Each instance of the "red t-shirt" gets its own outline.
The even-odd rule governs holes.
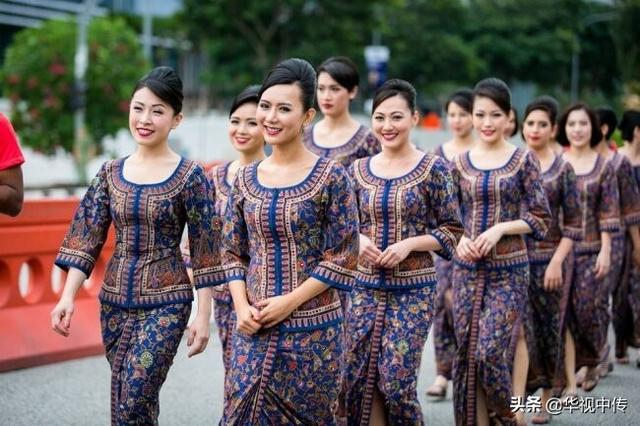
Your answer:
[[[25,160],[18,144],[17,136],[9,120],[4,115],[0,113],[0,171],[4,170],[23,164]]]

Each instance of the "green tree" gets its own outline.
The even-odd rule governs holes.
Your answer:
[[[616,44],[616,51],[624,85],[624,93],[631,101],[631,97],[635,95],[637,105],[634,106],[640,109],[640,65],[640,46],[637,41],[640,40],[640,27],[638,24],[640,21],[640,0],[616,0],[615,5],[618,12],[617,17],[612,26],[612,35]]]
[[[73,153],[74,143],[73,108],[74,60],[77,27],[74,21],[46,21],[41,27],[26,29],[18,33],[7,51],[1,75],[5,91],[12,104],[12,119],[24,145],[50,155],[60,148]],[[89,63],[86,76],[87,87],[86,120],[93,153],[99,152],[103,137],[114,134],[120,129],[127,126],[128,103],[134,84],[147,67],[136,34],[120,19],[99,18],[91,21],[88,32]]]

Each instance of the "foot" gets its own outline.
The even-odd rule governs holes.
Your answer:
[[[598,365],[598,373],[600,378],[604,378],[605,377],[612,371],[613,371],[613,363],[607,360]]]
[[[621,357],[617,357],[616,360],[617,363],[623,365],[629,364],[630,361],[628,356],[625,356]]]
[[[587,392],[591,391],[598,385],[599,376],[597,367],[589,367],[582,384],[582,389]]]
[[[516,425],[519,426],[527,426],[524,413],[520,411],[516,413]]]
[[[446,399],[447,387],[448,383],[446,381],[443,383],[437,380],[436,382],[429,387],[426,392],[426,396],[435,397],[441,399]]]
[[[577,393],[577,389],[573,389],[575,390],[565,390],[561,400],[563,406],[568,406],[572,404],[574,400],[578,397]]]
[[[545,410],[544,409],[532,416],[531,423],[534,424],[548,424],[551,420],[551,414]]]
[[[587,368],[583,367],[576,373],[576,383],[577,387],[581,387],[585,379],[586,373],[586,369]]]

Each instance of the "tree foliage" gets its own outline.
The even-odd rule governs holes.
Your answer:
[[[316,64],[327,57],[339,54],[349,55],[364,69],[363,47],[371,43],[373,33],[379,35],[382,43],[390,48],[389,76],[407,78],[422,92],[434,94],[444,86],[473,85],[479,78],[494,75],[509,81],[533,82],[542,90],[550,90],[558,96],[569,91],[571,76],[571,56],[574,43],[579,42],[581,66],[580,80],[583,93],[600,92],[609,97],[618,93],[623,74],[625,79],[638,74],[637,30],[635,26],[639,0],[618,0],[613,4],[583,0],[355,0],[348,2],[333,0],[301,0],[264,2],[256,0],[237,2],[229,0],[184,0],[184,9],[179,18],[188,36],[210,59],[211,63],[203,78],[213,88],[215,97],[231,97],[245,85],[258,82],[275,62],[287,56],[301,56]],[[614,24],[608,21],[586,26],[583,21],[595,13],[614,11],[623,6],[629,11],[617,25],[624,29],[616,32],[617,50],[610,34]],[[614,54],[622,51],[626,61],[623,72]],[[637,59],[628,61],[629,52]],[[633,49],[619,48],[623,43]]]
[[[26,29],[18,33],[7,51],[1,77],[13,109],[12,119],[23,144],[45,153],[52,153],[59,147],[68,152],[73,152],[74,132],[73,115],[74,89],[74,57],[77,27],[74,21],[46,21],[41,27]],[[128,103],[134,84],[147,67],[136,35],[121,19],[98,18],[91,21],[88,31],[89,62],[86,77],[87,86],[86,99],[86,125],[94,145],[94,151],[99,149],[99,144],[104,136],[113,134],[119,129],[127,126]]]

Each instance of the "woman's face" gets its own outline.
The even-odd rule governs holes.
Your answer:
[[[533,149],[541,149],[551,142],[553,135],[553,127],[546,111],[540,110],[532,110],[527,116],[523,124],[523,136],[528,146]]]
[[[417,112],[412,112],[406,100],[400,96],[396,95],[389,98],[379,104],[373,112],[372,119],[372,129],[375,135],[381,143],[383,149],[397,149],[410,142],[410,135],[411,129],[418,123],[418,116]]]
[[[578,109],[570,112],[567,118],[565,129],[566,135],[571,147],[580,148],[590,145],[592,130],[591,122],[587,113],[584,109]]]
[[[513,109],[512,108],[509,112],[507,125],[504,132],[505,138],[511,138],[515,133],[517,129],[516,128],[516,124],[515,113]]]
[[[302,94],[301,89],[298,84],[285,84],[275,85],[265,90],[262,95],[258,104],[256,115],[256,120],[266,143],[273,145],[279,145],[288,143],[301,137],[304,126],[310,123],[315,114],[315,110],[311,108],[305,111],[301,98]]]
[[[264,145],[264,139],[256,120],[257,104],[251,102],[243,104],[233,111],[229,119],[228,126],[228,135],[235,149],[240,152],[247,153],[252,153],[262,149]]]
[[[130,102],[129,117],[129,129],[136,143],[142,146],[153,146],[167,142],[170,131],[178,126],[182,119],[182,114],[175,114],[173,108],[157,96],[148,87],[143,87],[135,92]]]
[[[481,141],[491,144],[503,140],[508,120],[508,115],[491,99],[487,97],[476,97],[474,101],[473,110],[473,125]]]
[[[454,102],[450,102],[447,109],[447,122],[450,130],[451,130],[455,137],[461,139],[467,137],[472,132],[473,128],[472,115],[467,111]]]
[[[350,101],[354,98],[357,90],[355,87],[351,92],[334,80],[328,72],[321,72],[318,77],[317,92],[316,90],[318,104],[323,115],[334,117],[338,117],[348,111]]]

